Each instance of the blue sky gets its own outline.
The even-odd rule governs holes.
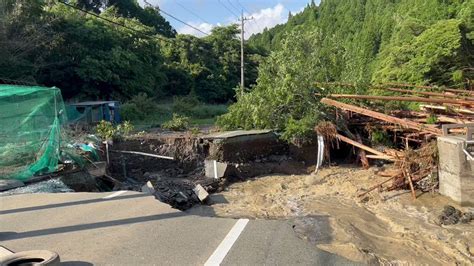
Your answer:
[[[246,23],[246,39],[253,33],[261,32],[266,27],[270,28],[278,24],[286,22],[289,11],[296,13],[301,11],[311,0],[146,0],[150,4],[157,5],[165,11],[195,27],[205,32],[209,32],[215,25],[227,25],[237,21],[236,15],[240,15],[240,10],[244,9],[244,15],[248,17],[254,17],[251,21]],[[164,16],[179,33],[190,34],[198,36],[202,36],[203,34],[165,15]],[[145,0],[139,0],[142,5]],[[318,4],[319,0],[314,2]]]

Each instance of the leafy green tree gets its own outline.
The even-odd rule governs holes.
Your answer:
[[[277,129],[283,131],[283,137],[289,140],[296,137],[300,138],[311,134],[313,126],[320,117],[322,108],[318,102],[313,84],[316,76],[322,78],[326,75],[325,66],[319,59],[318,47],[322,39],[321,34],[315,31],[308,34],[302,34],[299,30],[290,34],[282,44],[282,49],[272,53],[260,67],[259,75],[256,87],[251,91],[238,98],[237,104],[230,106],[229,113],[219,117],[218,124],[225,129],[231,129],[242,128],[247,129],[256,128]]]

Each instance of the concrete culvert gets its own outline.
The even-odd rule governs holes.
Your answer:
[[[30,251],[26,251],[14,253],[0,257],[0,266],[24,266],[35,265],[56,266],[60,266],[60,258],[58,254],[54,252],[45,250],[34,250]]]

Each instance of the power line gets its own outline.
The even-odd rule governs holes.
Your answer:
[[[160,8],[157,8],[160,12],[180,22],[200,32],[207,36],[209,35],[209,34],[203,31],[198,28],[191,25],[170,14],[166,12]]]
[[[253,13],[251,12],[242,4],[242,2],[241,4],[239,0],[236,0],[237,4],[240,6],[250,15]],[[253,22],[259,32],[263,32],[263,31],[259,23],[255,22],[257,21],[255,20],[250,21]],[[256,13],[258,12],[253,12]]]
[[[242,13],[244,9],[240,9],[235,6],[234,5],[230,0],[227,0],[228,3],[236,10],[240,13],[241,11]],[[253,30],[254,28],[250,23],[249,25],[249,27],[250,25]],[[250,16],[250,13],[249,14]]]
[[[231,7],[235,9],[237,12],[241,12],[241,10],[240,10],[234,6],[230,0],[227,0],[227,1]]]
[[[239,6],[241,6],[249,15],[253,12],[250,12],[248,9],[244,8],[246,7],[242,5],[239,0],[236,1]]]
[[[185,10],[199,19],[208,24],[212,24],[210,23],[197,14],[191,10],[187,8],[183,5],[177,1],[176,2],[177,6],[178,5]]]
[[[156,37],[160,39],[161,40],[171,43],[173,43],[171,40],[159,35],[151,36],[146,33],[137,30],[128,26],[100,16],[92,12],[82,9],[79,7],[65,2],[59,1],[58,2],[74,9],[78,10],[102,20],[106,21],[110,23],[127,29],[134,32],[147,38],[152,38]]]
[[[145,4],[151,7],[168,16],[183,24],[188,26],[202,33],[207,36],[209,35],[209,34],[203,31],[198,28],[193,26],[174,16],[160,8],[161,7],[151,5],[150,3],[145,0],[144,0]]]
[[[235,13],[225,5],[220,1],[222,0],[218,0],[219,3],[227,10],[237,18],[237,21],[239,17],[240,16]]]

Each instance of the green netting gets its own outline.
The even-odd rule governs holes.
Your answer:
[[[25,180],[33,176],[44,174],[55,171],[57,167],[60,153],[61,131],[61,126],[65,121],[66,117],[65,112],[64,103],[61,96],[60,90],[54,87],[52,88],[25,86],[0,85],[0,178],[9,178],[21,180]]]

